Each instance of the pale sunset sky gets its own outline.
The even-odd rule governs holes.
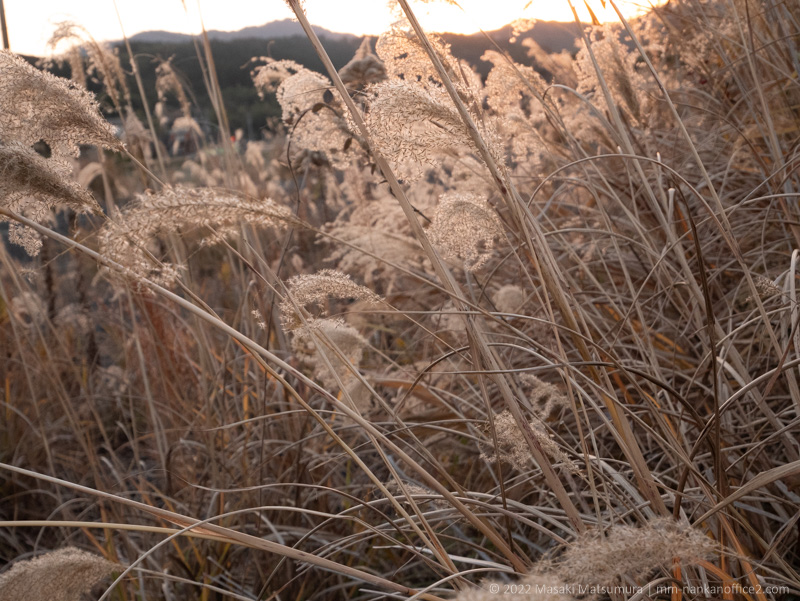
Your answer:
[[[198,33],[200,13],[207,28],[230,31],[291,17],[291,12],[282,0],[185,0],[185,4],[180,0],[116,0],[127,36],[147,30],[163,30],[186,33]],[[42,56],[47,53],[46,43],[58,21],[70,20],[82,25],[98,40],[120,40],[122,35],[113,0],[4,0],[11,49],[15,52]],[[518,18],[573,21],[567,0],[460,0],[461,9],[443,2],[412,2],[423,24],[430,31],[448,31],[464,33],[496,29]],[[358,34],[380,34],[393,21],[387,0],[306,0],[305,7],[311,21],[330,30]],[[606,1],[605,10],[600,0],[588,0],[600,20],[616,20],[616,15]],[[626,16],[633,16],[648,0],[616,0]],[[582,0],[573,0],[583,21],[590,21]]]

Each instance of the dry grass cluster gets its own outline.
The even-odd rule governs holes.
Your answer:
[[[19,599],[23,580],[38,588],[32,598],[75,599],[101,581],[109,585],[103,599],[459,599],[703,599],[719,588],[726,599],[787,601],[800,595],[800,325],[797,285],[800,238],[800,6],[768,0],[675,0],[635,21],[583,28],[578,54],[547,55],[531,41],[528,64],[517,64],[496,48],[487,48],[488,78],[453,56],[445,42],[422,32],[406,0],[397,2],[403,20],[336,72],[297,1],[289,1],[327,68],[318,74],[292,62],[262,59],[252,78],[262,94],[276,94],[283,110],[282,135],[232,145],[207,42],[199,45],[220,130],[218,140],[199,127],[184,82],[170,61],[158,68],[157,106],[137,118],[119,58],[74,24],[61,26],[52,40],[73,67],[74,83],[59,79],[0,52],[0,218],[11,222],[10,238],[38,257],[29,260],[0,245],[0,560],[14,563],[0,572],[0,599]],[[125,127],[119,139],[82,86],[88,75],[102,82]],[[184,157],[160,143],[159,129],[169,128],[197,151]],[[181,106],[177,118],[164,112],[171,97]]]

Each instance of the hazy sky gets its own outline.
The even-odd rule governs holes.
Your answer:
[[[157,29],[195,34],[199,29],[198,4],[207,29],[234,30],[290,17],[290,12],[283,0],[185,0],[188,13],[180,0],[116,0],[126,34],[132,35],[141,31]],[[6,12],[11,49],[20,53],[39,55],[46,54],[46,42],[58,21],[71,20],[84,26],[97,40],[120,40],[122,35],[113,0],[4,0]],[[414,4],[424,25],[431,30],[465,33],[498,28],[516,18],[523,17],[551,20],[573,20],[566,0],[459,0],[464,11],[444,3]],[[379,34],[393,21],[386,0],[305,0],[305,6],[311,21],[330,30],[360,34]],[[599,0],[589,0],[599,17],[614,18],[611,10],[602,8]],[[575,0],[585,18],[584,0]],[[623,4],[632,5],[630,1],[622,0]]]

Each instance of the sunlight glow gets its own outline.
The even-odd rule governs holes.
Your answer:
[[[207,28],[230,31],[292,17],[291,12],[282,0],[186,0],[185,5],[179,0],[116,0],[128,36],[147,30],[162,30],[184,33],[197,33],[200,29],[198,5]],[[60,20],[71,20],[82,25],[98,40],[120,40],[122,35],[112,0],[86,2],[74,0],[4,0],[12,49],[23,54],[46,55],[46,42]],[[470,33],[497,29],[517,19],[533,19],[549,21],[574,21],[568,0],[460,0],[457,6],[442,0],[412,0],[412,5],[424,27],[430,31],[447,31],[457,33]],[[305,0],[306,11],[312,22],[332,31],[376,35],[386,30],[397,17],[386,0]],[[617,17],[607,0],[588,0],[599,21],[617,21]],[[647,0],[616,0],[626,18],[632,17],[649,7]],[[583,0],[573,0],[580,18],[587,23],[591,21]]]
[[[437,2],[426,4],[419,2],[411,3],[424,27],[432,31],[445,31],[468,34],[481,30],[488,31],[500,28],[517,19],[529,19],[570,22],[574,21],[574,16],[567,0],[458,0],[461,8],[444,2]],[[589,4],[598,20],[602,22],[614,22],[620,20],[608,1],[590,0]],[[617,5],[627,20],[647,10],[650,6],[635,0],[617,0]],[[590,14],[582,0],[572,0],[582,22],[591,23]]]

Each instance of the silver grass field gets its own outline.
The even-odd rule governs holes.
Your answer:
[[[800,3],[775,0],[674,0],[636,19],[582,26],[577,53],[547,54],[531,39],[525,64],[517,63],[486,37],[487,77],[454,56],[444,39],[423,30],[407,0],[396,1],[396,25],[377,38],[366,38],[349,64],[336,71],[299,0],[288,2],[326,69],[314,72],[293,61],[254,56],[251,83],[263,98],[277,98],[283,115],[276,134],[247,141],[230,128],[208,36],[197,37],[197,55],[207,71],[206,90],[191,92],[171,59],[159,63],[155,89],[145,90],[135,65],[75,23],[61,23],[52,35],[53,63],[69,64],[73,79],[62,79],[10,52],[0,52],[0,274],[0,601],[173,601],[399,599],[478,601],[797,600],[800,589]],[[193,93],[210,97],[218,129],[210,133],[198,123]],[[98,83],[121,128],[112,127],[86,82]],[[134,112],[131,89],[151,101]],[[172,132],[173,148],[157,132]]]

